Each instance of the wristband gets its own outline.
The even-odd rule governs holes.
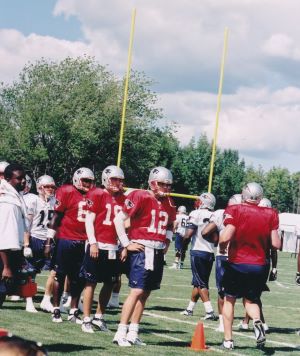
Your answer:
[[[49,238],[53,239],[56,233],[56,230],[49,228],[47,229],[47,233],[46,237]]]
[[[88,236],[88,241],[90,245],[95,244],[97,244],[97,241],[94,235],[90,236]]]
[[[122,246],[126,248],[131,243],[127,236],[127,234],[123,234],[125,235],[119,236],[120,243],[121,241]]]

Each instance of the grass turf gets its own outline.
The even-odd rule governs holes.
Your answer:
[[[60,355],[68,352],[74,355],[129,355],[133,353],[137,355],[179,355],[196,354],[188,348],[196,325],[205,312],[202,303],[198,302],[192,317],[181,316],[179,312],[186,308],[191,292],[191,271],[187,260],[183,270],[173,270],[167,268],[173,263],[173,251],[169,251],[167,258],[168,265],[165,269],[161,289],[153,292],[147,303],[141,325],[140,336],[147,343],[147,347],[120,348],[112,343],[112,339],[116,330],[119,319],[120,309],[108,310],[106,317],[108,326],[111,331],[107,333],[99,332],[88,334],[82,332],[80,326],[66,321],[60,324],[55,324],[51,322],[50,314],[40,312],[36,314],[26,313],[24,302],[12,302],[8,300],[4,303],[4,307],[0,312],[0,327],[8,329],[16,335],[42,342],[46,347],[51,355]],[[218,355],[222,353],[241,355],[300,355],[300,337],[295,334],[296,330],[300,328],[300,288],[295,285],[294,279],[296,268],[296,259],[287,253],[279,253],[278,270],[278,282],[269,282],[270,292],[264,293],[262,299],[266,321],[270,328],[265,349],[261,351],[256,349],[252,328],[248,331],[239,332],[235,326],[234,331],[235,348],[232,352],[224,351],[220,346],[224,335],[214,331],[219,322],[204,321],[206,342],[210,348],[209,355]],[[214,273],[212,273],[210,282],[211,290],[211,300],[216,311],[217,296],[214,279]],[[236,308],[234,326],[242,319],[244,313],[241,301],[237,301]],[[125,299],[128,292],[127,281],[124,275],[121,293],[121,302]],[[43,287],[48,274],[44,272],[37,279],[39,286]],[[42,295],[42,289],[35,298],[36,306],[40,302]],[[64,313],[62,319],[67,320]]]

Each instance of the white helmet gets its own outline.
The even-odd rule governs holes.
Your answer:
[[[36,182],[37,191],[42,194],[47,195],[45,191],[44,185],[45,186],[51,186],[54,188],[56,188],[56,185],[54,180],[53,177],[52,177],[48,175],[43,175],[39,177]]]
[[[95,180],[94,174],[89,168],[83,167],[76,170],[73,176],[73,184],[77,189],[82,191],[86,192],[91,188],[87,188],[82,185],[81,179],[89,179],[93,181]]]
[[[266,198],[262,198],[259,203],[258,206],[263,207],[271,208],[272,206],[272,204],[270,200]]]
[[[240,194],[233,194],[235,195],[231,196],[228,202],[228,206],[241,204],[242,202],[242,195]]]
[[[151,170],[149,176],[148,182],[149,184],[154,181],[168,184],[172,184],[173,182],[173,177],[171,171],[164,167],[159,166],[161,167],[156,167]]]
[[[123,180],[125,179],[123,170],[121,168],[114,165],[110,165],[103,170],[102,175],[102,185],[107,189],[116,192],[120,191],[120,189],[119,185],[116,185],[112,184],[111,179],[112,178],[118,178]]]
[[[186,212],[186,207],[184,206],[179,206],[178,208],[178,212],[183,213],[185,214]]]
[[[207,193],[202,193],[199,198],[199,199],[201,202],[201,204],[199,208],[202,209],[207,208],[205,209],[213,210],[216,203],[216,201],[215,196],[211,193],[205,192]]]
[[[242,200],[246,202],[258,204],[261,199],[262,199],[263,195],[263,190],[261,186],[257,183],[253,182],[246,184],[242,190]]]
[[[24,191],[25,189],[27,193],[28,192],[31,190],[32,184],[32,180],[30,176],[26,174],[25,178],[25,182],[26,180]]]
[[[5,169],[9,164],[9,163],[5,161],[1,161],[0,164],[0,173],[3,173]]]

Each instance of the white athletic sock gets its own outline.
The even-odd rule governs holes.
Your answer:
[[[128,329],[128,325],[124,324],[119,323],[121,324],[118,325],[118,328],[117,333],[120,338],[126,338],[127,331]]]
[[[63,292],[62,297],[62,298],[66,298],[66,300],[69,296],[69,293],[67,292]]]
[[[98,319],[104,319],[104,315],[100,313],[95,313],[95,318]]]
[[[139,325],[140,324],[131,323],[129,326],[128,335],[129,333],[131,338],[136,338],[138,337]]]
[[[187,310],[189,310],[193,311],[194,308],[196,304],[196,302],[190,301],[188,305]]]
[[[26,300],[26,306],[29,307],[30,306],[31,308],[31,305],[34,309],[34,305],[33,302],[32,297],[27,297]]]
[[[206,313],[210,313],[213,312],[213,308],[210,301],[205,302],[203,303]]]
[[[51,296],[47,295],[44,295],[43,298],[42,302],[50,303],[51,301]]]

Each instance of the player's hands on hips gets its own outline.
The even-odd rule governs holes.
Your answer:
[[[126,247],[128,251],[134,251],[138,252],[138,251],[142,252],[140,251],[144,251],[144,246],[138,243],[134,242],[132,243],[131,243]]]
[[[93,258],[98,258],[99,254],[99,250],[98,245],[97,243],[94,243],[90,245],[90,256]]]
[[[28,247],[24,247],[23,254],[25,258],[28,258],[33,257],[32,249],[31,248],[27,246]]]
[[[125,261],[127,258],[127,253],[128,255],[127,250],[127,248],[123,248],[120,254],[120,258],[121,262],[125,262]]]
[[[297,272],[296,275],[295,280],[297,285],[300,286],[300,272]]]

